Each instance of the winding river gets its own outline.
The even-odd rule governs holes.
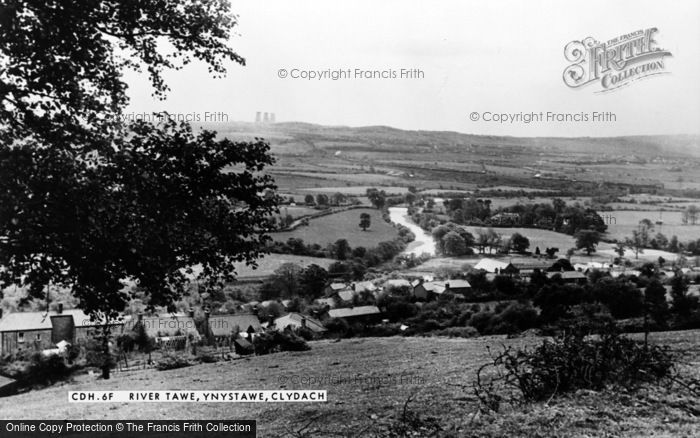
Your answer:
[[[419,255],[425,253],[432,256],[435,255],[435,244],[431,235],[427,233],[410,219],[408,215],[408,208],[404,207],[389,207],[390,220],[395,223],[402,225],[408,228],[415,236],[415,240],[409,244],[407,248],[403,253]]]

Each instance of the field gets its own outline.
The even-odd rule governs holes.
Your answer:
[[[432,416],[453,436],[493,437],[508,436],[564,436],[571,437],[604,436],[699,436],[700,421],[678,407],[681,401],[699,408],[697,401],[662,389],[642,390],[638,395],[622,391],[580,392],[571,397],[552,400],[548,405],[539,404],[518,408],[496,415],[478,414],[478,405],[470,386],[478,367],[489,360],[488,347],[500,349],[500,345],[530,345],[539,342],[538,338],[507,339],[495,336],[469,339],[423,338],[371,338],[312,342],[312,351],[268,355],[160,372],[152,370],[117,373],[108,382],[84,375],[78,376],[72,384],[59,385],[7,398],[0,398],[0,411],[6,419],[155,419],[182,418],[185,410],[187,419],[257,419],[260,437],[304,436],[313,437],[342,436],[377,436],[399,417],[408,398],[412,396],[408,409],[424,418]],[[324,403],[239,403],[140,403],[78,404],[66,403],[68,390],[256,390],[260,389],[328,389],[328,401]],[[697,374],[700,336],[699,331],[651,334],[652,341],[659,339],[677,348],[694,349],[686,358],[687,366]],[[308,435],[293,435],[305,425],[309,424]]]
[[[313,264],[319,265],[324,268],[328,268],[335,260],[330,259],[282,254],[269,254],[258,260],[258,268],[255,269],[242,263],[235,264],[238,279],[243,280],[254,278],[266,277],[270,275],[281,265],[285,263],[293,263],[303,267]]]
[[[663,212],[646,210],[648,211],[621,211],[601,212],[600,214],[605,218],[608,225],[607,235],[611,238],[622,240],[631,236],[633,231],[638,228],[639,221],[646,219],[650,219],[653,223],[660,219],[663,221],[663,225],[655,225],[652,234],[663,233],[669,240],[673,235],[677,236],[680,242],[685,242],[700,239],[700,225],[683,225],[681,219],[683,214],[678,211],[665,211]]]
[[[570,248],[575,246],[575,239],[571,236],[562,233],[546,230],[527,228],[509,228],[493,227],[494,231],[502,235],[503,239],[507,239],[513,234],[517,232],[528,238],[530,242],[530,246],[529,250],[534,252],[536,247],[539,247],[543,254],[546,247],[554,247],[559,248],[560,253],[564,253]],[[466,229],[476,237],[479,230],[487,230],[483,227],[467,226]]]
[[[303,239],[306,244],[315,243],[325,246],[343,238],[348,240],[351,247],[363,246],[367,248],[376,247],[379,242],[391,240],[398,236],[397,229],[384,221],[379,210],[367,208],[362,208],[340,212],[310,220],[308,226],[302,226],[292,231],[286,232],[273,233],[272,236],[275,240],[284,242],[291,237]],[[371,217],[371,226],[366,231],[362,231],[359,227],[361,213],[369,213]]]

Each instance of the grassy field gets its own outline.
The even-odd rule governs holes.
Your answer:
[[[324,246],[343,238],[348,240],[351,247],[363,246],[369,248],[377,246],[379,242],[392,240],[398,235],[397,230],[383,220],[380,212],[375,209],[363,208],[350,210],[321,217],[315,219],[311,219],[308,226],[302,226],[290,232],[273,233],[272,236],[275,240],[284,242],[291,237],[303,239],[305,243],[316,243]],[[363,232],[359,227],[361,213],[369,213],[371,217],[371,227]]]
[[[572,396],[510,410],[500,414],[479,414],[478,404],[470,388],[478,367],[489,360],[488,347],[530,345],[539,342],[538,338],[507,339],[495,336],[469,339],[423,338],[374,338],[311,342],[312,351],[268,355],[160,372],[151,370],[117,373],[108,382],[81,374],[73,382],[6,398],[0,398],[0,411],[7,419],[157,419],[182,418],[185,411],[187,419],[257,419],[260,437],[306,436],[311,437],[344,436],[380,436],[400,415],[408,398],[413,397],[408,409],[424,418],[433,417],[446,429],[444,436],[498,437],[503,436],[581,437],[600,436],[698,436],[700,425],[697,419],[678,407],[682,397],[663,389],[645,390],[635,395],[622,391],[580,392]],[[327,389],[328,401],[324,403],[265,404],[261,403],[142,403],[76,404],[66,403],[68,390],[247,390],[270,389]],[[697,372],[700,336],[698,331],[652,334],[651,340],[661,340],[675,347],[692,349],[686,363]],[[293,435],[306,424],[310,425],[307,435]]]
[[[654,225],[653,235],[659,232],[664,234],[669,239],[674,235],[678,236],[679,241],[684,242],[700,239],[700,224],[696,225],[682,225],[682,213],[677,211],[667,211],[663,212],[655,211],[633,211],[625,210],[623,211],[600,212],[601,216],[610,218],[606,222],[608,225],[607,235],[612,238],[623,240],[631,236],[633,231],[638,228],[639,222],[644,219],[650,219],[653,223],[660,219],[663,221],[663,225]]]
[[[572,236],[547,230],[527,228],[508,228],[494,227],[493,230],[503,236],[503,239],[507,239],[513,234],[517,232],[528,238],[530,242],[530,246],[529,250],[534,252],[535,248],[539,247],[542,252],[548,247],[554,247],[559,248],[561,254],[565,254],[566,250],[575,246],[575,240]],[[486,229],[482,227],[467,226],[466,229],[476,237],[478,232]]]
[[[311,264],[315,264],[327,269],[335,260],[330,259],[282,254],[269,254],[258,260],[258,265],[257,269],[247,266],[243,263],[236,264],[237,278],[242,280],[250,278],[266,277],[270,275],[281,265],[285,263],[295,263],[302,267],[305,267]]]

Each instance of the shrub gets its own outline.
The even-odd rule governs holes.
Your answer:
[[[162,357],[156,364],[156,369],[160,371],[175,369],[186,367],[192,365],[190,361],[186,358],[178,355],[172,354],[167,354]]]
[[[258,335],[253,342],[256,354],[268,354],[281,351],[306,351],[310,349],[305,340],[290,330],[286,330],[281,332],[276,330],[269,330]]]
[[[665,377],[670,377],[674,366],[674,357],[665,346],[652,346],[620,336],[614,328],[608,328],[603,334],[594,336],[585,336],[582,330],[574,330],[551,340],[546,340],[533,350],[507,348],[478,371],[474,390],[482,403],[497,412],[501,401],[543,401],[557,395],[582,389],[599,390],[610,384],[631,387],[643,382],[656,382]],[[484,380],[481,372],[494,367],[498,372],[494,377]]]
[[[449,327],[445,329],[434,333],[435,334],[441,336],[447,336],[452,338],[456,337],[463,338],[470,338],[478,336],[479,332],[473,327]]]

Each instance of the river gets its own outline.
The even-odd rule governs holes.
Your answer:
[[[412,254],[419,255],[425,253],[431,256],[434,256],[436,252],[435,244],[431,235],[427,233],[410,219],[408,215],[408,208],[404,207],[389,207],[390,220],[395,223],[407,227],[415,236],[415,240],[409,244],[403,254]]]

